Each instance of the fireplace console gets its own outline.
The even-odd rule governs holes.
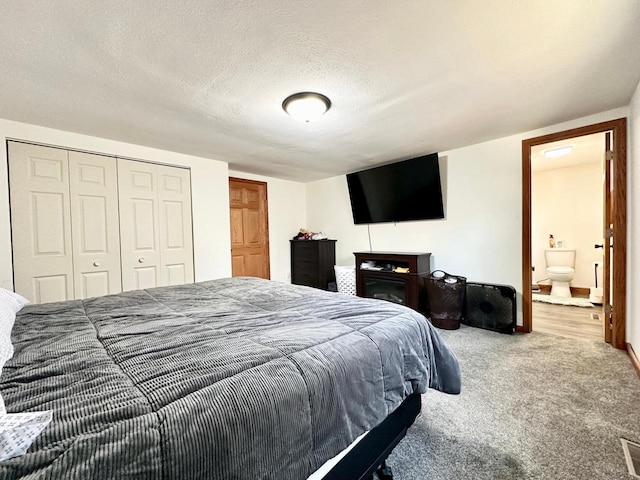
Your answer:
[[[424,278],[430,274],[430,253],[396,252],[354,252],[356,267],[356,294],[361,297],[377,298],[405,305],[426,315],[428,309],[426,295],[424,287]]]

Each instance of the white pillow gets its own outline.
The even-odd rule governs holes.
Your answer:
[[[23,296],[0,287],[0,374],[6,361],[13,356],[14,350],[11,341],[11,334],[17,312],[25,305],[29,302]]]
[[[14,350],[11,340],[11,333],[15,318],[15,313],[14,308],[6,304],[0,303],[0,375],[7,360],[13,356]],[[0,417],[6,413],[3,400],[0,394]]]
[[[11,308],[16,313],[24,306],[30,302],[19,294],[3,288],[0,288],[0,307],[5,305]]]
[[[15,320],[16,314],[13,308],[5,304],[0,304],[0,374],[6,361],[13,356],[14,350],[11,341],[11,333]]]
[[[0,462],[10,458],[24,454],[35,439],[50,422],[52,418],[52,411],[15,413],[7,414],[3,400],[0,394]],[[0,374],[6,361],[13,356],[14,351],[11,341],[11,333],[15,320],[16,314],[28,301],[20,295],[5,289],[0,288]]]

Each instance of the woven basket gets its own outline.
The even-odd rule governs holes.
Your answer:
[[[356,296],[356,285],[355,266],[343,266],[335,265],[334,267],[338,292],[346,294]]]

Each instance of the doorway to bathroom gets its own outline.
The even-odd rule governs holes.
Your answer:
[[[539,330],[576,338],[599,339],[609,342],[616,348],[625,349],[626,221],[626,118],[524,140],[522,144],[523,186],[523,325],[519,330],[525,332]]]
[[[531,148],[531,212],[532,300],[532,330],[591,341],[602,341],[604,337],[603,312],[603,245],[601,241],[604,206],[603,187],[603,174],[606,133],[601,132],[538,145]]]

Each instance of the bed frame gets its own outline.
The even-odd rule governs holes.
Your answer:
[[[403,401],[401,405],[388,416],[382,423],[371,430],[326,475],[322,480],[368,480],[374,478],[374,472],[380,480],[393,480],[393,475],[391,469],[386,463],[387,458],[395,447],[404,437],[408,429],[414,422],[421,410],[421,394],[412,394]]]

